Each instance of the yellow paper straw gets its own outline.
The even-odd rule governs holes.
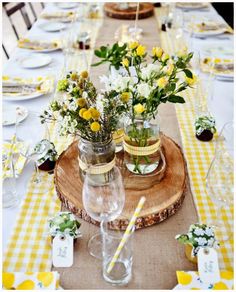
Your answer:
[[[121,251],[129,236],[137,218],[146,200],[146,197],[141,197],[139,202],[132,217],[124,234],[116,251],[108,267],[107,272],[108,273],[110,273],[116,262],[119,256]]]

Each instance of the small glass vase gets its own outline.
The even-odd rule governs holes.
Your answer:
[[[92,142],[81,138],[78,142],[79,154],[79,158],[78,156],[80,171],[80,175],[83,181],[87,171],[96,178],[97,182],[101,183],[102,182],[106,183],[109,178],[109,173],[115,164],[115,144],[113,140],[109,139],[108,141],[100,142]]]
[[[147,120],[141,118],[132,120],[131,119],[127,120],[125,124],[124,147],[124,158],[125,164],[129,171],[136,174],[143,175],[149,174],[155,171],[158,167],[161,159],[160,126],[159,118],[158,115],[155,119]]]

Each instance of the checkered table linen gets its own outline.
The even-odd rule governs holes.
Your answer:
[[[187,103],[183,104],[176,104],[175,107],[181,135],[184,153],[187,163],[190,180],[191,188],[196,207],[198,212],[199,220],[203,223],[214,221],[216,219],[216,208],[206,191],[206,176],[215,152],[214,140],[207,142],[202,142],[196,139],[195,134],[195,129],[194,125],[195,119],[195,110],[196,90],[192,89],[187,89],[182,95]],[[231,239],[222,243],[220,249],[218,250],[220,269],[233,270],[233,239]],[[161,45],[164,51],[170,54],[178,50],[178,44],[174,39],[169,37],[167,32],[160,31]],[[232,208],[222,210],[222,218],[227,225],[228,223],[233,231],[233,205]],[[162,8],[156,8],[155,13],[159,28],[161,27],[160,19],[164,12]],[[222,177],[225,174],[221,173]]]
[[[27,192],[19,214],[11,237],[8,244],[5,254],[3,256],[3,272],[42,272],[51,270],[52,263],[51,254],[51,244],[50,237],[48,234],[48,224],[47,220],[60,211],[61,205],[56,193],[54,186],[54,179],[53,175],[40,172],[41,183],[35,183],[36,173],[34,172],[27,187]],[[59,154],[63,151],[73,142],[73,138],[63,137],[59,137],[56,125],[51,123],[49,128],[51,141],[55,144],[56,149]],[[102,23],[101,19],[97,21],[93,21],[94,27],[92,39],[94,43]],[[69,62],[68,69],[73,70],[75,65],[81,69],[81,65],[79,62],[83,59],[74,57],[73,61]],[[93,55],[93,50],[89,50],[85,53],[88,66],[89,68],[91,64]]]

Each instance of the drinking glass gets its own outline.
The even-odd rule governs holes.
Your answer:
[[[39,183],[41,181],[38,166],[38,160],[47,152],[48,148],[48,143],[43,143],[39,150],[37,152],[35,149],[36,144],[43,140],[43,139],[50,140],[49,129],[46,123],[42,124],[40,118],[40,113],[31,111],[28,118],[26,122],[17,123],[16,128],[16,136],[18,142],[22,142],[27,146],[27,151],[20,154],[27,158],[27,162],[33,161],[36,174],[34,181],[35,183]]]
[[[17,192],[16,184],[17,180],[16,169],[16,162],[19,156],[19,154],[15,149],[15,143],[13,139],[10,140],[12,141],[5,141],[3,142],[8,144],[10,148],[7,153],[7,154],[3,155],[2,159],[3,165],[3,171],[2,192],[2,200],[3,208],[8,208],[16,206],[19,202],[19,198]]]
[[[223,127],[216,142],[216,146],[215,155],[212,161],[206,177],[206,186],[207,192],[216,207],[216,218],[209,223],[209,225],[212,225],[219,241],[223,241],[227,240],[231,237],[232,233],[232,228],[227,222],[227,220],[222,220],[222,209],[227,207],[230,208],[233,206],[234,196],[234,165],[233,161],[234,151],[233,137],[234,133],[233,128],[233,122],[227,122]],[[227,212],[227,216],[229,216],[231,212]]]
[[[122,239],[125,231],[117,230],[108,230],[107,225],[101,222],[101,231],[103,242],[102,252],[103,254],[103,277],[106,281],[110,283],[119,285],[123,285],[127,284],[130,280],[132,275],[132,269],[133,247],[133,236],[134,227],[130,235],[123,247],[115,264],[109,274],[107,271],[108,267]]]
[[[83,187],[83,192],[82,196],[83,202],[84,207],[88,215],[93,219],[100,222],[106,222],[114,220],[120,215],[123,209],[125,200],[125,192],[124,188],[121,174],[119,168],[115,166],[113,169],[106,173],[106,180],[101,180],[101,174],[98,175],[89,173],[89,169],[85,176]],[[100,233],[93,236],[89,241],[88,245],[89,253],[93,256],[100,259],[102,258],[102,252],[101,254],[102,246],[101,233]]]

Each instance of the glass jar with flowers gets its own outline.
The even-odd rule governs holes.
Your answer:
[[[185,103],[184,98],[178,94],[192,85],[195,77],[188,68],[189,63],[192,57],[192,53],[187,53],[171,57],[160,48],[155,46],[152,50],[152,63],[147,63],[147,53],[145,47],[137,42],[134,42],[128,45],[129,53],[124,58],[122,62],[124,68],[127,74],[117,74],[115,77],[111,75],[108,77],[104,76],[100,79],[105,84],[106,92],[116,92],[116,98],[120,98],[126,105],[122,112],[126,114],[126,120],[124,140],[125,159],[125,163],[128,169],[133,173],[143,175],[151,173],[156,170],[159,164],[161,155],[160,123],[157,114],[159,105],[166,102],[177,103]],[[134,66],[136,74],[131,74],[129,64]]]
[[[219,244],[215,237],[215,235],[212,227],[205,225],[207,224],[201,224],[198,223],[190,225],[189,230],[187,234],[182,234],[178,235],[177,234],[175,238],[181,243],[185,245],[185,254],[188,260],[196,264],[197,262],[197,254],[200,248],[203,247],[212,247],[216,248],[219,247]]]
[[[99,180],[107,178],[107,173],[112,169],[115,164],[115,145],[112,139],[112,134],[115,128],[115,124],[118,119],[116,109],[107,109],[112,115],[103,111],[103,105],[99,97],[96,89],[90,79],[87,70],[79,74],[76,72],[70,72],[66,75],[65,79],[59,80],[57,87],[57,94],[55,99],[51,103],[48,110],[46,110],[42,116],[42,121],[51,120],[57,121],[58,129],[60,135],[74,135],[79,136],[78,144],[79,150],[79,158],[78,156],[81,177],[83,178],[86,172],[96,175]],[[103,98],[106,99],[106,94]]]
[[[206,114],[199,115],[196,119],[195,124],[195,128],[197,140],[198,139],[202,141],[208,141],[212,140],[214,133],[216,133],[215,120],[211,115],[206,113]]]

